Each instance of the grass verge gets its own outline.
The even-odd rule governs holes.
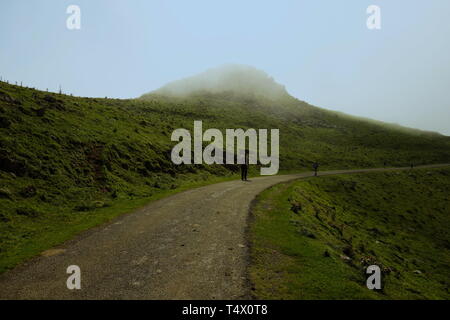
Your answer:
[[[448,233],[450,200],[448,193],[450,186],[450,168],[437,169],[425,169],[397,172],[374,173],[310,178],[277,185],[260,194],[252,209],[252,219],[249,231],[251,246],[251,262],[249,273],[254,297],[260,299],[449,299],[450,250],[450,237]],[[383,290],[379,291],[367,290],[365,268],[372,263],[381,266]]]

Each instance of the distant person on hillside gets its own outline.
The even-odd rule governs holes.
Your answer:
[[[241,164],[241,180],[244,181],[248,181],[247,179],[249,163],[249,150],[245,150],[244,162],[245,163]]]
[[[412,162],[410,165],[411,169],[415,168],[414,167],[414,164]]]
[[[319,168],[319,164],[318,162],[314,162],[313,164],[314,176],[317,176],[318,168]]]

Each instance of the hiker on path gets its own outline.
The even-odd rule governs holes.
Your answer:
[[[241,164],[241,180],[244,181],[248,181],[247,179],[249,163],[249,150],[245,150],[244,162],[245,163]]]
[[[317,176],[318,168],[319,168],[319,164],[318,162],[314,162],[313,165],[314,172],[314,176]]]

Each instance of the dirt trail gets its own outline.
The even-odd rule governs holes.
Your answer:
[[[251,202],[258,193],[275,184],[295,179],[311,176],[310,173],[253,178],[250,182],[232,181],[203,187],[183,192],[154,202],[130,214],[124,215],[105,225],[89,230],[72,240],[0,276],[0,299],[237,299],[248,298],[248,284],[246,280],[246,268],[248,260],[248,249],[245,237],[247,218]],[[81,290],[68,290],[66,286],[67,277],[66,270],[69,265],[78,265],[81,269]],[[320,175],[396,170],[406,170],[410,168],[346,170],[319,172]],[[431,165],[426,167],[431,168],[445,165]]]

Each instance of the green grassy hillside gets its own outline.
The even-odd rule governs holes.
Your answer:
[[[68,238],[78,231],[109,219],[114,216],[148,200],[192,185],[233,177],[238,166],[175,166],[170,159],[170,151],[174,144],[170,140],[171,132],[179,127],[192,129],[194,120],[203,120],[204,128],[280,128],[281,171],[309,170],[312,161],[319,161],[322,168],[381,167],[384,161],[391,165],[449,162],[450,156],[450,138],[420,131],[396,128],[319,109],[285,95],[273,99],[255,94],[227,91],[211,93],[198,91],[186,96],[164,96],[159,93],[146,95],[139,99],[126,100],[76,97],[34,90],[0,82],[0,272],[48,247]]]
[[[423,169],[411,171],[316,177],[278,185],[262,193],[253,209],[253,221],[250,229],[251,249],[251,264],[249,272],[255,297],[265,299],[449,299],[450,247],[450,236],[448,232],[450,207],[450,168],[438,169]],[[382,269],[382,291],[372,291],[366,288],[366,267],[375,263]]]

